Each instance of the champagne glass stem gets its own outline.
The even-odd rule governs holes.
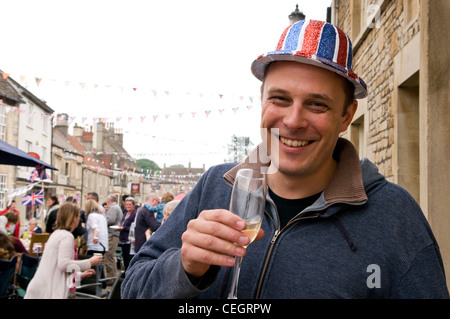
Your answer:
[[[235,257],[236,260],[235,263],[233,271],[232,285],[230,291],[228,298],[229,299],[237,299],[237,292],[239,276],[242,259],[242,257]]]

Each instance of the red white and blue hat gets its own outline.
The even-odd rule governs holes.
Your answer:
[[[291,25],[285,29],[281,36],[275,51],[272,51],[258,57],[252,64],[251,68],[252,72],[258,79],[262,81],[264,77],[265,71],[269,64],[275,61],[294,61],[314,65],[334,72],[350,81],[355,86],[355,98],[360,99],[367,97],[367,84],[352,71],[352,45],[350,39],[343,31],[331,24],[326,22],[313,20],[301,20]]]

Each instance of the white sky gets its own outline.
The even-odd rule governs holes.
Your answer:
[[[232,135],[249,136],[255,145],[260,142],[259,129],[260,112],[259,93],[260,82],[251,74],[250,65],[258,55],[274,49],[281,33],[289,24],[288,17],[297,3],[307,19],[324,20],[331,0],[229,0],[225,1],[207,0],[177,0],[167,1],[139,0],[76,0],[0,0],[1,20],[0,68],[48,104],[57,113],[68,113],[79,124],[92,125],[94,118],[107,118],[115,127],[124,129],[124,147],[133,157],[140,158],[135,153],[143,153],[159,165],[187,164],[190,160],[193,167],[209,166],[220,163],[228,157],[226,149]],[[212,111],[207,118],[205,110]],[[38,86],[35,78],[41,79]]]

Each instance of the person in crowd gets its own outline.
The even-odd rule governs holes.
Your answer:
[[[0,233],[5,235],[9,237],[14,247],[14,250],[18,253],[22,253],[29,254],[28,250],[25,247],[22,242],[18,237],[14,236],[14,231],[10,231],[10,227],[15,229],[18,218],[19,218],[17,214],[12,212],[9,212],[4,215],[0,217]],[[15,226],[10,226],[13,225]]]
[[[99,206],[97,202],[92,199],[87,199],[84,206],[87,220],[86,226],[87,234],[87,255],[93,255],[94,253],[98,253],[105,254],[108,249],[108,229],[106,217],[101,213],[99,211]]]
[[[36,218],[33,218],[29,220],[29,227],[28,232],[30,235],[34,233],[38,233],[36,234],[42,233],[42,231],[41,227],[38,226],[38,223]]]
[[[7,234],[6,227],[6,226],[8,222],[8,220],[6,216],[0,216],[0,233],[2,233]]]
[[[19,215],[14,212],[7,212],[7,213],[3,215],[7,218],[7,222],[5,226],[6,232],[9,235],[17,238],[19,237],[15,235],[18,233],[17,228],[19,227],[16,227],[20,224]]]
[[[14,213],[18,215],[19,216],[18,221],[14,230],[13,234],[11,234],[18,238],[19,238],[20,232],[20,225],[21,227],[20,220],[20,213],[16,208],[16,204],[15,200],[12,200],[8,202],[6,209],[0,212],[0,216],[4,215],[8,213]]]
[[[14,244],[10,237],[4,233],[3,233],[0,228],[0,259],[2,260],[6,260],[8,261],[12,259],[17,253],[15,249]]]
[[[154,204],[158,205],[159,198],[155,193],[149,193],[146,198],[146,202],[141,209],[140,209],[136,218],[134,251],[137,252],[145,242],[148,239],[146,235],[147,231],[154,232],[159,228],[160,224],[156,219],[154,213],[149,210],[149,208],[154,208]]]
[[[102,205],[103,209],[105,210],[105,214],[106,214],[108,210],[108,206],[107,202],[103,202]]]
[[[80,219],[78,227],[72,232],[73,235],[75,239],[79,238],[79,240],[83,241],[85,232],[86,232],[85,226],[86,224],[86,218],[84,210],[80,210]],[[76,206],[80,205],[79,204],[77,200],[76,200],[74,196],[69,196],[63,201],[66,203],[71,203]]]
[[[65,299],[72,296],[68,293],[73,290],[74,280],[78,281],[82,278],[92,276],[95,272],[90,267],[99,265],[102,261],[103,256],[94,256],[88,259],[80,260],[76,260],[76,246],[72,231],[79,225],[80,212],[80,208],[70,203],[64,203],[60,208],[57,217],[54,230],[48,240],[37,270],[29,284],[24,299]]]
[[[118,230],[123,216],[123,212],[117,202],[117,196],[113,194],[109,194],[106,201],[107,205],[106,216],[108,228],[108,245],[109,249],[105,255],[104,263],[107,277],[113,277],[117,276],[118,272],[116,258],[116,251],[118,246],[119,240],[120,231]]]
[[[170,200],[165,206],[163,212],[163,217],[162,224],[164,223],[171,214],[176,207],[180,202],[180,200]]]
[[[53,226],[56,220],[57,213],[59,208],[59,201],[58,197],[54,194],[49,194],[47,198],[47,214],[45,220],[46,227],[45,228],[45,232],[48,233],[52,233],[53,231]]]
[[[329,23],[312,20],[301,20],[285,28],[275,50],[259,56],[252,64],[251,71],[261,82],[261,133],[263,142],[241,163],[220,164],[209,169],[161,227],[141,248],[131,262],[122,285],[122,298],[227,298],[230,288],[235,257],[243,257],[237,295],[241,299],[302,298],[450,298],[438,244],[421,209],[408,192],[385,179],[368,159],[360,160],[354,146],[339,135],[347,130],[357,109],[359,99],[367,97],[367,86],[352,69],[352,47],[349,37],[340,29]],[[232,187],[237,171],[242,168],[253,168],[265,179],[268,190],[261,228],[253,244],[243,231],[246,225],[243,219],[229,210]]]
[[[150,202],[146,202],[144,205],[150,212],[155,213],[156,213],[156,219],[158,223],[162,223],[161,222],[163,218],[163,210],[166,203],[174,199],[173,193],[167,192],[165,193],[164,193],[160,201],[158,196],[152,192],[149,196],[153,197],[152,198]]]
[[[103,206],[99,204],[99,195],[95,192],[88,192],[86,199],[92,199],[96,201],[99,205],[99,212],[105,215],[105,210]]]
[[[130,227],[134,221],[136,216],[136,205],[135,201],[133,197],[127,197],[124,204],[125,206],[125,211],[126,211],[123,215],[119,229],[120,230],[119,239],[119,246],[121,246],[125,270],[127,268],[131,259],[130,253],[131,243],[129,239],[129,235]]]

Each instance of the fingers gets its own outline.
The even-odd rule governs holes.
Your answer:
[[[241,232],[245,227],[245,222],[238,216],[226,210],[210,210],[201,212],[198,218],[189,222],[186,231],[182,236],[182,244],[181,253],[183,266],[186,272],[193,276],[201,276],[208,270],[210,265],[227,266],[233,266],[235,261],[232,256],[237,256],[241,257],[245,255],[246,251],[242,246],[249,245],[249,238]]]

